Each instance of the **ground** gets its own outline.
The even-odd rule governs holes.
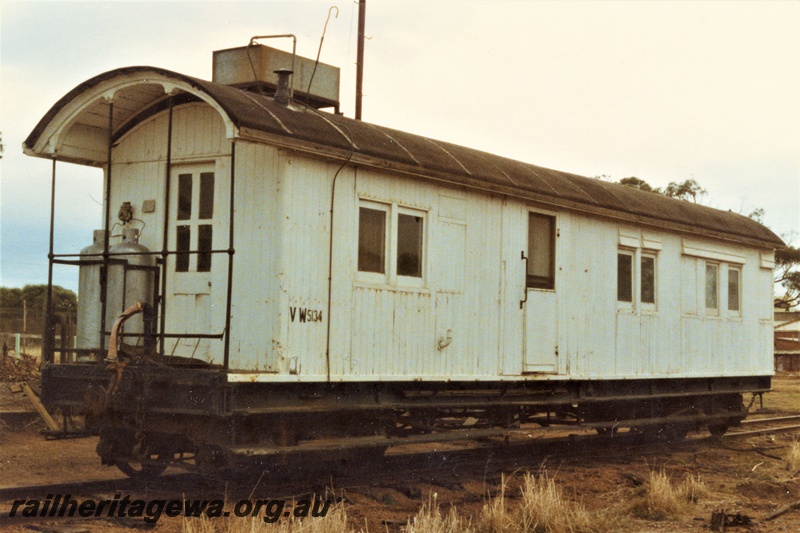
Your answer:
[[[800,431],[792,431],[717,441],[690,434],[689,439],[679,444],[658,443],[620,449],[608,446],[590,454],[542,455],[523,457],[515,464],[456,464],[449,470],[438,465],[426,476],[430,463],[420,464],[418,470],[388,477],[367,475],[360,483],[335,488],[339,512],[344,511],[350,529],[374,531],[398,531],[425,506],[438,508],[444,516],[454,507],[458,515],[471,518],[474,527],[487,505],[496,504],[500,488],[504,486],[504,504],[511,514],[523,504],[521,492],[526,472],[533,472],[538,480],[553,480],[566,502],[577,502],[587,510],[596,531],[708,531],[712,512],[722,509],[730,515],[738,513],[751,519],[751,526],[731,526],[727,531],[787,532],[799,530],[800,507],[768,522],[763,519],[782,506],[800,500],[800,466],[789,467],[785,457]],[[0,493],[9,487],[98,480],[124,476],[112,467],[101,466],[94,450],[97,438],[46,440],[39,433],[40,421],[26,422],[18,417],[0,427]],[[682,487],[688,482],[702,483],[695,502],[684,504],[676,513],[663,512],[647,506],[647,489],[654,483],[653,476],[663,472],[672,487]],[[763,417],[800,412],[800,376],[778,376],[773,383],[775,391],[765,397]],[[61,524],[13,526],[17,531],[99,531],[124,531],[140,524],[102,522]],[[206,531],[228,529],[233,519],[201,522],[194,519],[162,518],[155,526],[155,531]],[[0,383],[0,411],[33,410],[23,394],[11,394],[7,383]],[[195,497],[208,497],[203,491],[231,496],[227,486],[172,487],[172,497],[195,493]],[[289,488],[261,483],[260,497],[282,497],[293,494]],[[8,514],[12,501],[0,498],[0,520]],[[165,497],[143,489],[124,489],[151,497]],[[86,496],[113,498],[113,495],[87,492]],[[249,526],[246,519],[237,519],[241,525]],[[29,495],[44,499],[46,493]],[[341,524],[323,531],[337,531]],[[435,511],[422,518],[429,521]]]

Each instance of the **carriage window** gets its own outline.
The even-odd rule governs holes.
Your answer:
[[[734,312],[733,315],[738,315],[740,311],[740,268],[728,267],[728,310]]]
[[[207,172],[202,174],[201,172],[200,179],[199,213],[198,218],[203,219],[209,219],[213,217],[214,201],[214,172]]]
[[[198,244],[197,267],[197,272],[209,272],[211,269],[211,264],[212,256],[211,252],[212,248],[212,225],[205,224],[198,227]]]
[[[358,271],[385,274],[386,257],[385,253],[386,229],[386,211],[364,207],[360,207],[359,214]]]
[[[555,263],[555,239],[556,221],[555,217],[538,213],[530,212],[528,224],[528,254],[526,284],[527,288],[550,289],[555,289],[554,277]]]
[[[647,254],[642,254],[641,259],[641,270],[640,274],[641,278],[641,302],[644,304],[655,304],[656,300],[655,288],[656,286],[656,260],[655,256]]]
[[[384,283],[415,286],[421,286],[423,282],[425,254],[424,249],[425,212],[393,204],[384,204],[360,199],[358,226],[358,271],[364,274],[359,279],[372,283]]]
[[[621,302],[633,304],[633,253],[626,251],[618,251],[618,265],[617,272],[618,276],[617,283],[617,300]]]
[[[706,263],[705,276],[705,305],[707,314],[718,314],[718,265],[709,263]]]
[[[214,172],[204,172],[198,174],[186,173],[178,174],[176,219],[181,222],[175,229],[176,260],[175,265],[176,272],[210,272],[212,263],[213,235],[213,225],[207,222],[213,219],[214,211]]]
[[[422,277],[423,229],[423,217],[401,213],[398,216],[397,239],[397,275],[400,276]]]
[[[176,272],[187,272],[189,269],[190,255],[186,252],[190,252],[191,231],[189,226],[183,225],[177,227],[177,237],[176,250],[178,253],[176,256]]]
[[[178,203],[177,220],[187,220],[191,218],[192,204],[192,174],[179,174],[178,195]]]

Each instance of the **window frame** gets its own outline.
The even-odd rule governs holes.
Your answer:
[[[703,292],[703,299],[705,312],[705,316],[710,317],[720,317],[720,263],[711,261],[704,261],[704,266],[703,271],[704,275]],[[714,302],[717,307],[709,307],[709,268],[711,268],[713,267],[715,271],[714,280],[715,285]]]
[[[739,265],[735,265],[727,264],[726,305],[727,315],[732,318],[741,318],[742,314],[742,267]],[[737,291],[737,309],[731,309],[731,272],[735,272],[737,281],[736,283]]]
[[[616,301],[618,309],[631,310],[635,310],[636,294],[636,258],[637,254],[635,250],[623,248],[618,248],[616,256],[616,273]],[[630,262],[630,278],[629,283],[630,287],[630,301],[620,299],[621,278],[620,277],[620,256],[625,256],[629,258]]]
[[[426,267],[427,221],[426,213],[420,210],[394,204],[393,203],[394,211],[392,219],[393,225],[392,234],[394,237],[394,241],[390,250],[392,270],[390,279],[398,285],[418,287],[423,286],[426,278]],[[400,215],[417,217],[421,219],[422,224],[419,247],[420,261],[419,269],[420,271],[420,276],[414,276],[400,275],[398,271],[400,231],[400,225],[399,221]]]
[[[213,244],[218,211],[216,170],[180,169],[175,182],[175,212],[173,216],[173,232],[175,256],[174,272],[184,277],[194,273],[210,273],[213,266]],[[201,239],[201,232],[208,239]]]
[[[390,252],[391,248],[389,227],[391,226],[391,205],[363,200],[359,200],[357,213],[356,252],[356,269],[359,279],[374,283],[384,283],[388,280],[391,263],[390,258]],[[384,214],[383,241],[383,272],[378,272],[366,270],[361,270],[360,266],[361,244],[361,215],[362,209],[367,209],[377,211],[382,211]]]
[[[617,309],[634,313],[643,313],[654,314],[658,312],[659,299],[658,295],[659,287],[659,255],[658,250],[653,249],[620,245],[617,249],[616,272],[616,301]],[[630,257],[630,301],[620,299],[620,256]],[[644,272],[643,263],[644,259],[652,259],[653,265],[653,275],[652,284],[653,302],[647,302],[643,301]]]
[[[380,202],[369,199],[359,198],[357,203],[355,261],[356,281],[374,285],[416,288],[425,287],[427,282],[427,264],[429,233],[428,215],[427,211],[398,204]],[[384,221],[384,273],[360,270],[358,258],[360,253],[361,225],[361,208],[383,211],[386,215]],[[421,218],[422,222],[419,251],[420,255],[420,276],[398,275],[398,266],[399,215],[412,216]]]
[[[525,285],[526,289],[546,291],[556,291],[556,276],[558,224],[558,218],[556,213],[538,210],[533,210],[529,209],[527,219],[526,243],[527,261],[525,276]],[[549,276],[536,276],[529,273],[531,266],[535,260],[531,240],[531,222],[534,217],[545,217],[551,220],[552,224],[549,234],[549,248],[550,252],[549,263]]]
[[[650,251],[641,250],[639,254],[639,258],[637,262],[639,269],[638,277],[639,283],[638,297],[635,299],[640,303],[642,311],[655,312],[658,308],[658,254]],[[644,284],[644,272],[643,263],[646,258],[653,260],[653,269],[652,284],[653,302],[645,302],[643,298],[644,292],[643,288]]]

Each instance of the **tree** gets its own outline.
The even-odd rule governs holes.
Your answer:
[[[796,306],[800,304],[800,247],[795,247],[788,245],[785,248],[777,249],[775,253],[775,283],[781,285],[785,291],[783,295],[776,298],[776,307],[789,308]]]
[[[635,177],[629,177],[627,178],[622,178],[619,182],[620,184],[635,188],[643,191],[661,193],[661,190],[657,188],[654,188],[645,181],[639,178]]]
[[[760,208],[754,208],[747,216],[752,219],[762,224],[764,224],[765,209],[758,207]]]
[[[690,200],[697,204],[698,198],[707,194],[706,190],[700,186],[698,182],[693,178],[685,180],[681,182],[670,182],[664,189],[653,187],[645,181],[636,177],[628,177],[618,180],[620,184],[645,191],[657,193],[669,197],[688,201]]]
[[[785,247],[776,249],[775,256],[774,283],[781,286],[785,292],[781,295],[775,298],[775,307],[790,309],[800,304],[800,247],[794,247],[790,245],[786,245]],[[765,210],[761,208],[755,208],[746,216],[764,225]],[[782,236],[784,241],[788,241],[790,237]]]
[[[28,309],[35,312],[45,310],[47,298],[47,284],[41,284],[39,285],[26,285],[22,289],[16,288],[4,288],[0,287],[0,307],[21,309],[25,300]],[[53,311],[59,313],[75,313],[77,309],[77,295],[72,291],[54,284],[52,293]]]
[[[696,204],[698,196],[707,194],[706,190],[702,188],[694,178],[678,183],[679,182],[670,182],[664,190],[663,194],[669,197],[684,200],[688,200],[690,196],[692,200]]]
[[[783,295],[777,297],[775,302],[777,306],[788,308],[800,305],[800,247],[787,246],[783,248],[777,249],[775,253],[775,269],[774,282],[782,287],[784,291]],[[708,194],[693,177],[682,182],[671,182],[663,189],[653,187],[643,180],[635,177],[622,178],[618,183],[641,190],[661,194],[666,196],[696,203],[698,198]],[[755,208],[746,216],[764,225],[765,210],[761,208]],[[785,236],[783,240],[788,240]]]
[[[21,293],[21,289],[17,288],[10,288],[0,287],[0,308],[18,309],[22,307]]]

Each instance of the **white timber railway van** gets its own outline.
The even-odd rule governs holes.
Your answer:
[[[295,58],[295,91],[288,80],[292,56],[261,45],[215,52],[214,82],[151,67],[120,68],[85,81],[55,104],[24,142],[25,153],[53,160],[53,191],[58,160],[104,168],[104,221],[84,252],[50,253],[51,267],[68,263],[81,270],[77,347],[54,347],[55,319],[48,322],[42,394],[47,405],[85,417],[87,426],[101,435],[98,454],[132,475],[156,475],[169,463],[190,462],[211,470],[290,453],[360,453],[402,443],[504,435],[524,427],[572,424],[608,432],[620,430],[678,435],[705,425],[714,434],[742,421],[753,400],[769,389],[772,372],[772,274],[774,249],[784,243],[771,231],[747,217],[614,184],[544,168],[347,118],[338,113],[338,69],[318,64],[316,86],[307,92],[313,61]]]

